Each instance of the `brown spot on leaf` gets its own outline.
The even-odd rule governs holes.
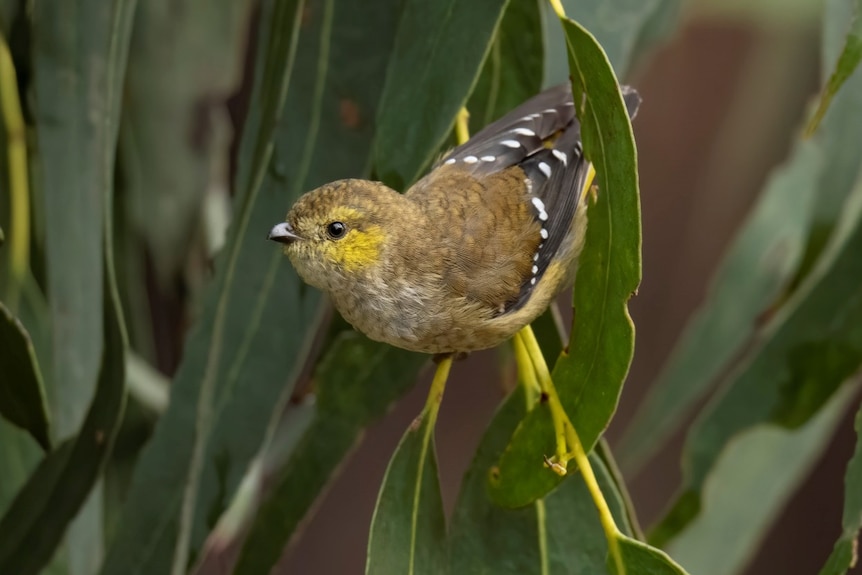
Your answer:
[[[95,440],[97,445],[99,445],[103,444],[105,439],[105,435],[104,431],[100,430],[97,430],[95,434]]]
[[[348,98],[342,98],[340,101],[340,117],[343,125],[350,129],[358,129],[361,122],[361,115],[358,105],[352,100]]]

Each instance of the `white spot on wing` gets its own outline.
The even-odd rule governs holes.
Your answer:
[[[535,285],[536,283],[536,279],[534,276],[531,280],[531,285]]]
[[[541,172],[546,176],[544,177],[550,177],[552,172],[550,166],[545,162],[539,162],[538,167]]]
[[[537,265],[533,265],[531,270],[534,275],[538,273],[538,267]]]
[[[548,239],[549,235],[547,229],[543,228],[540,230],[540,234],[542,238],[543,239]]]
[[[557,149],[553,149],[552,152],[555,157],[562,162],[565,167],[567,164],[567,157],[565,153]]]
[[[537,252],[534,254],[533,261],[538,261],[539,257],[539,253]]]
[[[521,146],[520,142],[519,142],[515,140],[504,140],[500,142],[504,146],[515,149],[516,148],[520,148]]]
[[[492,155],[488,155],[481,157],[481,159],[484,162],[494,162],[496,159],[496,157]]]
[[[531,137],[536,135],[534,131],[526,128],[516,128],[511,131],[513,132],[520,135]]]
[[[541,199],[537,197],[532,197],[532,203],[538,212],[538,216],[541,221],[547,221],[548,215],[546,211],[545,206]]]
[[[468,164],[472,164],[478,162],[478,158],[475,156],[470,155],[472,156],[467,156],[463,158],[463,161]]]
[[[454,158],[448,158],[444,163],[444,165],[450,165],[456,163],[457,160]]]

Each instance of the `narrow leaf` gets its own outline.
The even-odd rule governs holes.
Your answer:
[[[732,575],[743,571],[747,563],[758,551],[771,526],[780,515],[798,487],[821,457],[848,407],[848,403],[857,387],[849,387],[840,392],[809,423],[797,430],[786,430],[776,426],[760,425],[738,435],[728,443],[704,485],[701,514],[666,548],[670,554],[693,573],[709,573],[713,575]]]
[[[397,573],[437,575],[446,571],[446,527],[433,437],[435,419],[427,408],[408,428],[390,461],[381,487],[370,530],[366,570],[366,574],[381,575]]]
[[[612,561],[608,561],[609,572],[618,575],[687,575],[687,572],[664,552],[647,544],[625,536],[621,536],[617,538],[625,567],[625,574],[619,573]]]
[[[845,495],[842,524],[842,534],[819,575],[843,575],[858,563],[858,541],[860,530],[862,526],[862,406],[856,414],[854,427],[857,435],[857,440],[854,452],[848,464],[845,476]]]
[[[544,45],[541,6],[545,3],[540,0],[509,0],[474,88],[467,103],[467,108],[470,114],[470,131],[475,133],[540,91],[542,86]]]
[[[722,371],[745,347],[754,334],[758,317],[764,315],[787,287],[801,260],[817,192],[822,158],[819,146],[809,142],[800,142],[785,165],[774,172],[761,196],[728,251],[714,278],[712,287],[703,306],[691,319],[660,376],[653,384],[621,441],[618,451],[624,467],[636,467],[657,450],[716,381]]]
[[[822,91],[817,108],[806,129],[806,134],[811,135],[816,131],[834,96],[857,67],[862,57],[862,0],[856,0],[855,13],[846,36],[845,44],[827,84]]]
[[[749,359],[728,376],[721,393],[706,407],[690,430],[684,450],[684,493],[658,528],[655,538],[659,543],[674,535],[697,515],[704,483],[729,440],[739,433],[761,423],[771,422],[794,428],[801,426],[819,410],[846,379],[862,365],[862,287],[857,279],[862,275],[862,260],[858,256],[862,247],[862,181],[849,199],[839,225],[818,264],[788,302],[764,328],[760,344],[753,350]]]
[[[28,431],[44,450],[50,450],[49,419],[47,411],[43,381],[30,337],[26,329],[0,301],[0,347],[3,351],[0,355],[0,414],[11,422]]]
[[[402,189],[414,181],[431,161],[451,130],[457,113],[465,103],[475,82],[506,4],[506,0],[442,0],[431,2],[420,0],[406,0],[395,40],[394,57],[389,67],[377,115],[377,134],[374,151],[374,160],[378,176],[396,189]]]
[[[419,370],[428,357],[371,341],[351,330],[339,336],[318,365],[314,378],[317,383],[318,397],[313,418],[282,469],[275,475],[272,494],[259,511],[244,545],[235,572],[244,575],[267,574],[276,563],[288,541],[294,536],[301,521],[334,476],[339,466],[358,442],[365,427],[385,413],[396,399],[410,389],[415,382]]]
[[[104,320],[105,348],[95,396],[79,434],[63,443],[60,447],[46,456],[0,521],[0,572],[21,575],[36,574],[49,562],[69,524],[77,514],[100,475],[110,453],[124,409],[124,360],[125,334],[121,319],[118,314],[118,304],[114,288],[107,285]]]
[[[613,71],[601,48],[589,32],[570,19],[562,22],[567,38],[576,109],[580,120],[585,153],[595,167],[598,198],[589,205],[585,247],[580,257],[574,296],[575,320],[569,345],[557,362],[552,375],[564,407],[575,427],[586,450],[591,450],[613,415],[633,355],[634,329],[626,304],[640,282],[640,213],[636,149],[629,117]],[[522,423],[500,461],[500,473],[492,483],[492,493],[498,503],[509,506],[524,505],[542,496],[559,483],[560,478],[541,466],[541,456],[553,453],[553,435],[547,410],[534,408]]]
[[[320,294],[301,283],[280,249],[262,239],[302,192],[335,179],[367,175],[376,108],[395,33],[399,2],[381,2],[368,5],[343,0],[279,1],[264,3],[255,90],[238,161],[236,220],[227,247],[216,264],[217,276],[205,303],[200,325],[191,333],[183,363],[173,385],[171,403],[137,469],[122,525],[102,572],[125,574],[130,560],[140,563],[142,573],[185,569],[188,557],[198,556],[207,532],[223,511],[264,440],[269,422],[260,414],[281,413],[308,352],[311,336],[317,328]],[[305,471],[328,476],[348,451],[339,442],[312,453],[302,451],[312,462]],[[277,552],[296,523],[277,523],[265,552],[251,555],[263,564],[274,546]],[[290,519],[298,522],[323,484],[309,483],[310,498],[294,501],[301,509]],[[188,432],[189,421],[196,421],[199,432],[192,436]],[[155,507],[146,502],[156,493],[163,504]],[[345,443],[352,445],[355,429],[350,427]],[[333,454],[318,467],[317,457]],[[320,429],[313,421],[309,434]]]

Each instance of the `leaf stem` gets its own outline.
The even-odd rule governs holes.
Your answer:
[[[550,0],[550,3],[553,9],[557,16],[561,19],[565,19],[566,17],[565,11],[560,1],[561,0]]]
[[[533,369],[529,354],[520,334],[516,334],[513,340],[516,362],[519,374],[519,383],[523,386],[528,408],[532,408],[538,399],[541,392],[535,369]]]
[[[25,137],[25,128],[19,99],[16,73],[10,51],[4,37],[0,36],[0,105],[3,121],[6,127],[11,213],[9,245],[10,249],[10,279],[6,296],[7,306],[14,312],[17,308],[21,288],[28,266],[30,246],[30,203],[27,168],[27,153]]]
[[[466,107],[462,107],[459,111],[456,117],[456,123],[455,127],[456,131],[456,137],[458,145],[462,145],[468,141],[470,137],[469,130],[469,119],[470,115],[468,110]]]
[[[608,542],[609,553],[613,558],[619,575],[625,575],[626,572],[619,545],[620,532],[601,490],[586,453],[575,429],[563,408],[551,377],[550,372],[532,328],[528,325],[516,334],[516,346],[518,339],[526,349],[542,390],[547,397],[556,433],[561,426],[564,430],[563,446],[568,445],[571,451],[558,454],[556,463],[560,465],[565,473],[565,465],[569,459],[574,459],[577,464],[589,492],[598,511],[600,520]],[[558,452],[560,447],[560,439],[558,434],[557,439]],[[518,355],[519,363],[522,357]]]

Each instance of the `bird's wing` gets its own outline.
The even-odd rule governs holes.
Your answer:
[[[569,83],[545,91],[484,128],[468,141],[444,156],[431,173],[413,187],[407,194],[418,199],[428,190],[443,188],[449,192],[446,202],[450,213],[467,214],[462,223],[467,239],[456,233],[448,233],[462,248],[455,247],[454,269],[470,275],[471,294],[497,307],[503,313],[517,309],[525,302],[568,235],[582,194],[586,187],[589,165],[583,156],[579,124],[576,118]],[[634,90],[624,87],[623,93],[629,113],[633,118],[641,99]],[[529,236],[508,233],[500,243],[501,230],[493,228],[497,225],[515,226]],[[502,201],[495,197],[502,189],[513,196]],[[481,251],[475,249],[476,236],[487,245]],[[510,253],[496,253],[503,249]]]

